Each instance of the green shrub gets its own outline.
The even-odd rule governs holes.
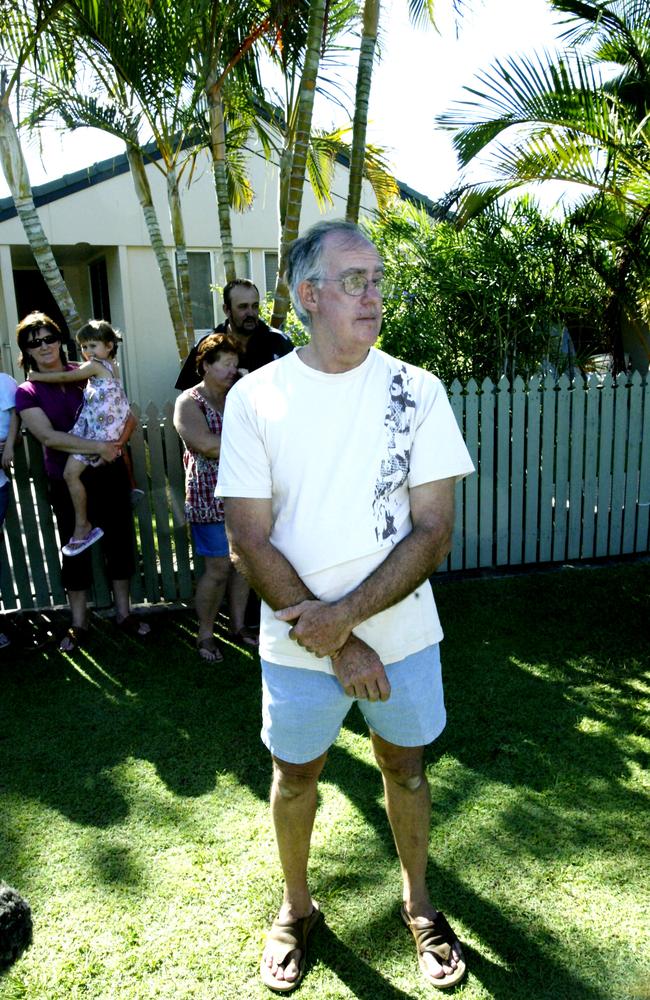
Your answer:
[[[582,358],[606,349],[601,332],[609,293],[601,275],[612,266],[606,250],[589,236],[572,229],[568,223],[545,217],[531,199],[522,199],[503,209],[493,209],[459,229],[450,222],[434,220],[423,211],[403,203],[368,226],[370,236],[381,249],[388,280],[396,290],[385,300],[385,317],[379,346],[398,357],[435,372],[444,381],[507,377],[530,376],[551,365],[556,371],[567,367],[568,357],[561,351],[562,331],[568,329],[580,364]]]

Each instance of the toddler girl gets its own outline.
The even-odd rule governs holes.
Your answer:
[[[63,372],[29,372],[29,381],[60,383],[87,381],[84,391],[84,401],[70,433],[91,440],[120,442],[128,420],[131,415],[130,407],[113,362],[121,338],[107,321],[89,320],[79,332],[77,339],[85,361],[75,369]],[[71,454],[66,463],[64,477],[69,490],[75,514],[75,527],[72,537],[62,548],[63,555],[72,556],[79,554],[102,537],[102,529],[91,525],[87,517],[87,495],[81,477],[86,467],[99,465],[103,461],[96,455]]]

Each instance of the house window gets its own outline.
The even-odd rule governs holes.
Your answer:
[[[210,256],[209,252],[188,252],[188,263],[192,314],[195,331],[211,331],[214,326],[214,315],[213,298],[211,288],[212,280]]]
[[[234,251],[235,274],[239,278],[251,278],[251,272],[250,255],[249,251]],[[226,284],[224,264],[221,251],[215,251],[215,269],[216,279],[215,283],[221,288]]]
[[[276,285],[278,265],[278,254],[275,252],[264,252],[264,259],[265,281],[265,294],[274,294]]]
[[[92,262],[88,267],[89,273],[91,292],[92,314],[93,318],[98,319],[102,319],[110,323],[111,318],[106,260],[102,257]]]

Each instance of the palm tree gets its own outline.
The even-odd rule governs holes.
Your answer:
[[[183,171],[184,112],[178,93],[180,89],[169,65],[159,57],[163,45],[154,19],[141,16],[151,7],[136,0],[118,9],[81,0],[68,0],[61,16],[58,40],[68,51],[73,71],[65,80],[49,76],[33,80],[31,88],[32,107],[29,123],[36,128],[53,117],[70,130],[81,127],[99,128],[123,140],[133,180],[161,276],[180,358],[186,356],[194,341],[187,261],[178,188],[178,175]],[[146,126],[153,138],[161,159],[150,159],[167,179],[169,211],[176,245],[177,266],[175,275],[163,240],[147,174],[140,134]],[[155,48],[158,52],[157,60],[152,57]]]
[[[579,0],[559,0],[553,6],[571,15],[566,38],[570,47],[566,54],[498,61],[467,90],[471,97],[438,119],[440,124],[454,132],[454,143],[463,167],[489,148],[494,176],[489,182],[464,184],[456,194],[461,222],[507,192],[528,183],[558,180],[580,185],[586,193],[573,216],[600,228],[601,236],[617,247],[618,272],[611,284],[612,302],[609,319],[614,369],[619,372],[624,366],[620,320],[630,306],[648,318],[648,289],[650,198],[650,131],[649,122],[650,68],[646,55],[650,49],[650,9],[638,0],[619,0],[609,3],[590,3]],[[586,54],[577,49],[588,41],[596,44]],[[605,72],[613,64],[619,69],[613,77]],[[507,142],[496,142],[507,132]]]
[[[251,93],[261,97],[261,87],[257,78],[255,62],[250,57],[257,43],[271,30],[273,4],[263,4],[241,0],[225,3],[220,0],[201,0],[193,6],[196,29],[191,48],[190,60],[194,68],[196,90],[203,93],[207,104],[209,127],[209,148],[211,153],[219,222],[223,262],[227,282],[236,277],[230,218],[231,203],[227,159],[228,145],[226,131],[228,86],[234,78],[244,82]]]
[[[348,197],[346,209],[346,219],[356,223],[358,219],[364,170],[364,153],[366,145],[367,122],[375,52],[380,20],[381,4],[380,0],[364,0],[362,16],[362,32],[359,53],[354,110],[352,145],[350,159]],[[424,12],[433,24],[433,0],[409,0],[409,14],[413,20],[418,20]]]
[[[375,52],[380,23],[381,7],[381,0],[364,0],[362,17],[362,32],[358,64],[354,112],[353,137],[350,164],[348,196],[346,214],[347,221],[358,222],[362,183],[364,175],[364,153],[366,146],[367,120]],[[435,0],[408,0],[408,12],[411,22],[417,26],[435,25],[434,14]],[[460,14],[464,0],[454,0],[453,5],[456,15]]]
[[[81,320],[55,259],[35,206],[31,185],[17,130],[11,111],[11,101],[18,89],[19,82],[25,69],[49,67],[51,72],[65,75],[69,70],[65,57],[47,45],[47,35],[63,4],[63,0],[27,2],[3,5],[0,15],[0,37],[2,41],[1,62],[12,66],[11,75],[5,65],[0,65],[0,163],[34,258],[71,334],[75,335],[81,327]]]
[[[281,209],[285,212],[281,223],[278,271],[271,323],[275,326],[282,326],[289,307],[289,291],[284,277],[288,247],[298,236],[305,176],[308,155],[314,99],[325,29],[328,0],[314,0],[309,5],[309,14],[306,43],[302,64],[302,74],[298,95],[294,141],[292,150],[287,150],[286,160],[291,162],[285,190],[281,192]]]

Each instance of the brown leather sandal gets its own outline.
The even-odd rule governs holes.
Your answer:
[[[295,980],[285,981],[276,979],[263,957],[260,966],[261,981],[272,991],[280,993],[288,993],[296,989],[302,981],[306,972],[307,945],[309,936],[322,918],[322,913],[315,902],[314,908],[308,916],[291,921],[285,922],[275,919],[266,938],[265,953],[271,954],[277,964],[281,965],[286,962],[290,953],[299,949],[301,954],[298,964],[298,975]]]
[[[457,936],[442,913],[438,911],[434,919],[422,924],[416,923],[409,915],[404,904],[400,912],[403,921],[414,937],[416,944],[420,969],[424,977],[431,986],[440,990],[451,989],[461,981],[465,975],[467,970],[466,963],[462,958],[458,959],[457,967],[451,974],[435,977],[431,975],[423,958],[424,953],[431,953],[440,964],[448,964],[449,960],[452,955],[452,947],[458,940]]]

